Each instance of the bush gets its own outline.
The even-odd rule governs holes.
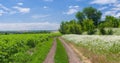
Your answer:
[[[111,29],[110,28],[107,32],[108,35],[112,35],[113,34],[113,30]]]
[[[33,39],[29,39],[27,42],[27,44],[30,48],[34,48],[36,45],[35,41]]]
[[[95,30],[90,30],[86,33],[89,35],[91,35],[95,33],[97,31]]]
[[[10,59],[13,60],[9,62],[11,63],[28,63],[26,62],[30,61],[30,55],[26,53],[20,52],[18,53],[17,53],[11,56]]]
[[[61,23],[59,31],[63,34],[81,34],[82,32],[82,26],[79,24],[78,24],[76,20],[72,20],[68,22],[63,22]]]
[[[100,34],[103,35],[107,34],[105,28],[100,28],[99,31],[100,29]]]

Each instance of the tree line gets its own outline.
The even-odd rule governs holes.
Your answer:
[[[87,7],[82,10],[84,11],[81,11],[77,12],[75,16],[76,18],[77,19],[73,19],[69,21],[62,21],[62,23],[61,23],[59,31],[63,34],[82,34],[83,32],[87,32],[87,34],[94,34],[95,33],[98,28],[100,32],[102,34],[112,34],[112,30],[110,29],[109,29],[106,33],[105,28],[117,28],[120,27],[120,19],[113,16],[106,16],[104,20],[101,20],[102,14],[103,13],[95,8],[91,7]]]

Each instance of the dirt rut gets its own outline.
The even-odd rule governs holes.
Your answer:
[[[80,59],[70,46],[61,38],[59,38],[63,44],[67,52],[69,59],[69,63],[83,63],[79,61],[81,60]]]
[[[56,49],[56,38],[55,38],[51,49],[46,58],[44,62],[42,63],[54,63],[54,57]]]

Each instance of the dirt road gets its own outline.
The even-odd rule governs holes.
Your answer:
[[[69,63],[83,63],[79,61],[81,60],[80,59],[70,46],[61,38],[59,38],[63,44],[67,52],[69,59]]]
[[[46,58],[44,62],[42,63],[54,63],[54,57],[56,49],[56,38],[55,38],[51,49]]]
[[[81,60],[80,59],[71,47],[61,38],[59,38],[65,48],[68,55],[69,61],[69,63],[83,63],[79,61]],[[43,63],[54,63],[54,59],[57,43],[56,45],[56,40],[55,38],[52,46],[52,47],[45,60]]]

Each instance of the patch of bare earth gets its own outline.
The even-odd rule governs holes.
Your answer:
[[[83,63],[93,63],[79,51],[75,48],[75,46],[70,43],[71,44],[69,44],[74,51],[79,55],[82,60]]]
[[[52,46],[52,47],[45,60],[43,63],[54,63],[54,57],[56,49],[56,40],[55,38]]]

